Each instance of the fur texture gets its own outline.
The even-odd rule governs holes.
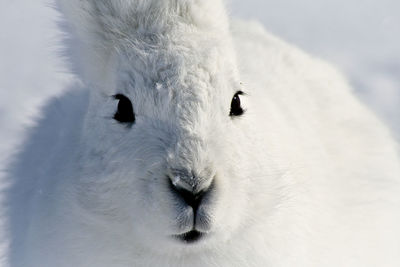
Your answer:
[[[56,129],[52,134],[39,132],[32,140],[46,140],[46,144],[26,146],[27,150],[42,151],[35,155],[24,152],[10,174],[13,184],[7,193],[10,248],[7,264],[12,267],[54,267],[209,266],[250,267],[331,266],[398,266],[400,262],[400,198],[399,194],[400,164],[397,147],[386,127],[355,99],[343,78],[327,64],[311,57],[268,34],[258,24],[242,22],[229,23],[222,2],[213,0],[60,0],[61,8],[80,39],[89,97],[83,92],[63,98],[64,113],[52,114],[43,123],[53,123]],[[215,187],[197,211],[207,223],[199,224],[205,237],[193,244],[187,244],[173,237],[190,230],[193,211],[180,202],[168,186],[168,176],[176,170],[184,170],[195,174],[194,181],[183,178],[188,183],[204,188],[213,182]],[[137,121],[129,127],[112,120],[118,103],[111,95],[124,94],[132,101]],[[246,113],[236,119],[228,115],[233,95],[238,91],[246,92],[241,98]],[[30,178],[22,175],[21,168],[32,168]],[[66,123],[60,118],[74,118],[74,123]]]

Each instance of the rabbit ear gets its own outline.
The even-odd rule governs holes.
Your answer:
[[[119,29],[123,23],[123,14],[127,7],[132,1],[127,0],[123,1],[117,0],[58,0],[60,9],[65,16],[68,24],[69,24],[81,43],[91,49],[101,47],[105,47],[109,48],[114,42],[115,36],[117,32],[122,32]]]
[[[66,19],[68,36],[73,39],[68,44],[68,53],[71,58],[72,64],[78,74],[84,76],[83,79],[104,87],[105,80],[109,80],[107,76],[111,75],[110,69],[110,61],[113,57],[113,53],[118,49],[118,40],[124,38],[124,28],[128,27],[126,24],[128,13],[135,0],[57,0],[57,6]],[[133,25],[134,18],[129,22]]]
[[[167,27],[171,25],[171,20],[177,20],[178,17],[184,17],[179,21],[193,24],[200,27],[207,27],[220,30],[227,28],[227,18],[225,12],[224,5],[222,0],[58,0],[62,11],[66,16],[68,20],[75,28],[81,40],[90,45],[98,46],[99,44],[108,46],[118,44],[118,40],[123,40],[131,37],[137,33],[139,28],[151,32],[161,32]]]

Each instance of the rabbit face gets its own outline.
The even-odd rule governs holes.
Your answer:
[[[83,174],[78,187],[80,205],[101,216],[111,224],[122,224],[115,228],[122,229],[154,250],[154,243],[160,244],[157,250],[164,251],[175,246],[189,247],[207,245],[229,239],[244,220],[251,173],[250,159],[246,149],[251,128],[244,112],[249,107],[248,98],[241,90],[232,61],[220,59],[225,52],[217,51],[201,62],[194,55],[175,50],[165,53],[171,57],[159,57],[140,65],[128,55],[118,56],[108,77],[102,84],[110,87],[92,92],[89,109],[86,118],[82,149],[83,162],[92,162],[81,166]],[[169,62],[165,67],[159,62]]]
[[[106,226],[112,234],[118,231],[119,243],[126,238],[126,244],[133,244],[162,253],[173,253],[177,247],[189,251],[194,247],[209,247],[222,244],[247,228],[248,217],[254,218],[255,203],[269,203],[264,196],[262,201],[248,201],[258,196],[253,192],[267,188],[260,179],[262,173],[260,161],[258,151],[263,149],[255,138],[255,118],[251,110],[249,91],[241,86],[236,66],[235,53],[224,11],[212,2],[206,2],[213,8],[204,13],[210,19],[208,11],[215,10],[215,21],[204,19],[197,8],[188,2],[182,2],[185,8],[168,8],[162,11],[158,5],[149,6],[154,11],[134,9],[128,10],[111,8],[108,1],[97,1],[76,12],[84,12],[84,16],[89,16],[88,27],[77,26],[85,40],[85,67],[92,89],[82,138],[79,182],[76,187],[79,209],[96,217],[90,222],[98,222],[103,232]],[[97,6],[96,12],[86,13],[92,6]]]

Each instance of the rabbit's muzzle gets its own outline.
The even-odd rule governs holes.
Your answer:
[[[211,227],[211,217],[209,213],[209,208],[215,189],[215,179],[207,179],[209,183],[197,183],[194,181],[202,181],[198,177],[190,176],[183,177],[180,173],[173,176],[168,176],[168,182],[169,188],[174,197],[182,208],[183,212],[182,217],[185,218],[178,221],[182,229],[190,230],[175,236],[178,239],[187,243],[192,243],[198,241],[207,234]]]

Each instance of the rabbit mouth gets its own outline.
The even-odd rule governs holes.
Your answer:
[[[198,231],[194,229],[190,231],[179,235],[175,235],[174,237],[180,241],[181,241],[188,244],[195,243],[202,239],[206,234]]]

